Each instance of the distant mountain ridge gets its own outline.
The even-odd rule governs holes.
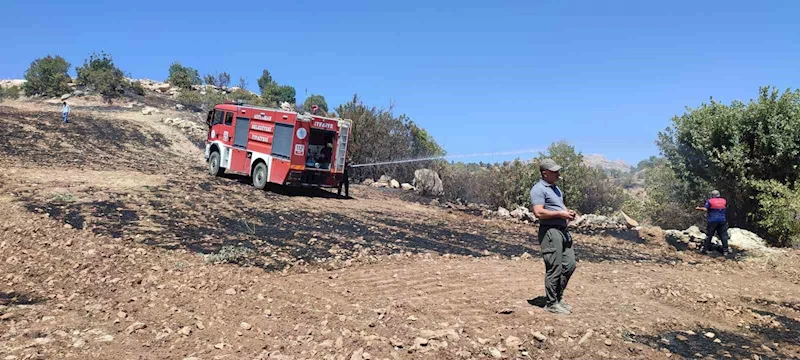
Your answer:
[[[607,159],[604,155],[598,154],[589,154],[585,155],[583,161],[585,165],[609,171],[630,172],[634,167],[622,160],[611,160]]]

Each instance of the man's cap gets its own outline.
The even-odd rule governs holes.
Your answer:
[[[545,159],[540,162],[539,166],[541,171],[547,170],[555,172],[559,171],[562,167],[555,162],[554,160],[550,159]]]
[[[720,197],[720,192],[717,190],[713,190],[711,193],[711,197]]]

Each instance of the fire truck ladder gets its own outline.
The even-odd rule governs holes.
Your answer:
[[[345,158],[346,150],[348,142],[349,130],[349,123],[345,122],[340,122],[339,124],[340,128],[337,149],[336,155],[335,170],[337,172],[344,172],[345,163],[346,159]]]

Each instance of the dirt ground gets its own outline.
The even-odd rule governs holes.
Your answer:
[[[542,311],[544,266],[534,241],[537,227],[428,205],[400,191],[353,186],[350,200],[324,190],[299,191],[276,187],[257,192],[243,177],[213,178],[206,173],[198,140],[160,122],[164,116],[198,117],[187,113],[168,112],[147,116],[123,106],[73,105],[72,123],[61,125],[56,104],[16,101],[0,104],[0,230],[0,359],[464,359],[479,358],[560,359],[795,359],[800,358],[800,256],[794,249],[763,258],[728,259],[675,250],[658,237],[630,231],[575,235],[578,268],[565,295],[574,308],[572,315],[558,316]]]

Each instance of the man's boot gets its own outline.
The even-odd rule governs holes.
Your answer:
[[[551,304],[544,307],[544,310],[551,313],[556,314],[562,314],[566,315],[570,314],[570,311],[563,307],[557,302],[552,304]]]
[[[557,304],[568,311],[572,312],[573,307],[567,303],[562,299],[560,299]]]

